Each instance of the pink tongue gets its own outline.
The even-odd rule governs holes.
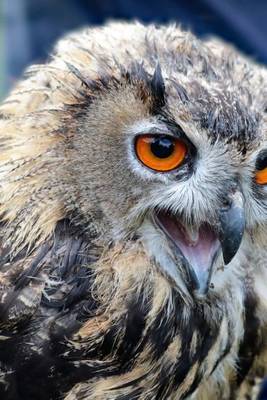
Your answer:
[[[207,282],[210,268],[212,264],[215,254],[218,249],[220,244],[216,235],[207,224],[201,225],[198,231],[187,229],[173,216],[163,213],[158,213],[157,218],[159,223],[162,228],[169,237],[180,250],[189,263],[191,267],[194,271],[199,284],[199,289],[205,290],[204,286]]]

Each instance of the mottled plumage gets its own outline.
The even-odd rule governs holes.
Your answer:
[[[267,230],[267,188],[255,183],[255,171],[260,152],[266,149],[266,72],[224,44],[213,40],[202,42],[175,26],[159,27],[136,24],[111,23],[101,28],[88,29],[68,35],[59,42],[51,59],[45,64],[31,67],[0,107],[0,202],[1,224],[0,305],[0,397],[6,400],[80,400],[249,399],[256,398],[257,382],[264,374],[264,359],[267,299],[264,282],[266,256],[264,247]],[[224,254],[219,250],[208,276],[195,276],[155,219],[167,212],[178,219],[192,237],[203,230],[211,236],[218,235]],[[186,161],[170,173],[158,173],[142,165],[137,158],[133,143],[138,135],[151,133],[179,138],[186,143],[188,150]],[[231,207],[230,197],[237,194],[242,198],[246,226],[244,234],[241,225],[239,243],[233,245],[231,234],[221,237],[221,232],[234,232],[221,222]],[[236,247],[227,263],[224,262],[232,246]],[[209,283],[209,287],[197,285],[197,280]]]

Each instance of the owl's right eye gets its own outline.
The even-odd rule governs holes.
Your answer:
[[[256,162],[256,166],[255,179],[257,184],[262,185],[266,185],[267,183],[267,151],[262,151],[259,155]]]
[[[187,152],[187,148],[184,142],[171,136],[165,135],[141,135],[136,138],[135,148],[136,154],[140,161],[147,167],[156,171],[161,172],[168,172],[175,169],[182,164],[186,156]]]

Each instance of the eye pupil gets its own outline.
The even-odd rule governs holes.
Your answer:
[[[267,151],[265,150],[261,152],[258,157],[256,163],[256,170],[262,170],[267,167]]]
[[[151,143],[151,151],[156,157],[161,158],[163,159],[168,157],[171,156],[174,150],[174,145],[173,141],[169,138],[165,137],[161,137],[159,138],[155,138]]]

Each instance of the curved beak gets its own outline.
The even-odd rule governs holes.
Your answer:
[[[185,269],[187,285],[194,291],[202,295],[206,294],[208,290],[215,262],[221,248],[225,265],[229,264],[239,249],[245,229],[245,218],[243,206],[243,198],[241,192],[237,191],[228,195],[228,205],[218,211],[218,218],[217,227],[213,227],[206,223],[197,228],[184,225],[176,215],[160,211],[154,215],[154,220],[158,226],[167,236],[171,241],[174,246],[176,255],[181,261]],[[176,282],[176,276],[169,266],[166,271]]]
[[[221,209],[219,215],[219,238],[221,245],[223,256],[224,261],[226,265],[230,263],[239,249],[241,243],[245,228],[245,218],[243,204],[243,198],[242,194],[238,190],[231,196],[228,208]]]

